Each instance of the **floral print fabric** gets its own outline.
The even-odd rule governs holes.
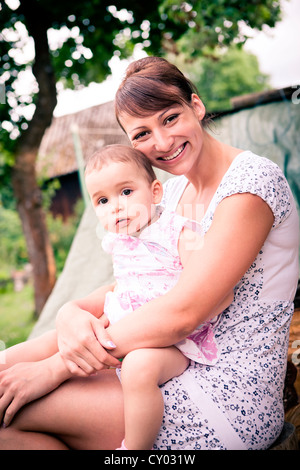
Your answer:
[[[226,449],[222,428],[211,424],[206,411],[206,404],[196,395],[199,386],[224,414],[247,449],[266,449],[275,441],[283,426],[284,416],[282,396],[286,368],[289,328],[293,312],[293,300],[298,278],[298,259],[299,225],[296,206],[289,187],[280,169],[271,161],[247,151],[236,157],[219,186],[201,222],[204,232],[210,228],[216,207],[223,199],[236,193],[250,193],[261,197],[270,207],[274,215],[273,227],[258,255],[235,289],[234,301],[220,316],[214,330],[215,338],[218,345],[219,357],[214,365],[206,365],[192,361],[190,366],[181,376],[172,379],[161,387],[165,404],[165,415],[154,448],[159,449]],[[164,205],[174,211],[187,183],[184,176],[169,179],[165,185]],[[186,374],[192,377],[192,388],[185,379]]]

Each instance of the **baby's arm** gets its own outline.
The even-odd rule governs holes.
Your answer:
[[[193,253],[195,251],[199,249],[203,246],[203,237],[198,233],[193,231],[186,227],[184,227],[179,237],[178,250],[183,268],[185,266],[189,258]],[[232,303],[234,296],[233,290],[225,296],[215,309],[213,313],[212,318],[220,313]]]

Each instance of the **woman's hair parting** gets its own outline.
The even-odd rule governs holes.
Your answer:
[[[104,147],[97,151],[89,157],[87,159],[85,163],[85,173],[87,174],[94,170],[101,170],[102,166],[108,164],[113,161],[115,162],[134,163],[139,169],[143,171],[147,180],[150,184],[157,178],[150,162],[144,154],[138,150],[126,145],[115,144],[113,145],[108,145]]]
[[[174,65],[162,58],[158,57],[146,57],[131,63],[126,70],[126,74],[118,89],[115,99],[115,111],[116,117],[121,127],[120,118],[124,113],[133,116],[140,116],[145,117],[176,104],[184,104],[191,105],[192,94],[198,94],[197,89],[191,81],[185,77],[181,71]]]

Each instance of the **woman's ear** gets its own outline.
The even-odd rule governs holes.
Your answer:
[[[196,94],[192,94],[192,98],[191,100],[192,106],[200,122],[201,121],[202,121],[205,116],[206,112],[206,109],[201,99]]]
[[[158,204],[161,202],[163,194],[163,187],[162,183],[158,180],[157,179],[152,182],[152,188],[153,204]]]

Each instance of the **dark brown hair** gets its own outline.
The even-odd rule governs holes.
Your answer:
[[[115,144],[106,146],[97,151],[88,158],[85,163],[85,174],[87,174],[94,170],[101,170],[102,166],[107,164],[112,161],[119,162],[130,163],[134,163],[139,169],[143,171],[147,180],[150,184],[157,178],[151,164],[147,157],[141,152],[138,150],[126,145]]]
[[[128,114],[132,116],[148,116],[161,110],[178,104],[184,104],[191,105],[191,98],[193,93],[198,94],[197,89],[191,81],[185,77],[181,71],[174,65],[162,58],[158,57],[148,57],[138,60],[130,64],[127,69],[126,74],[116,94],[115,101],[115,111],[116,117],[121,127],[120,118],[122,114]]]

